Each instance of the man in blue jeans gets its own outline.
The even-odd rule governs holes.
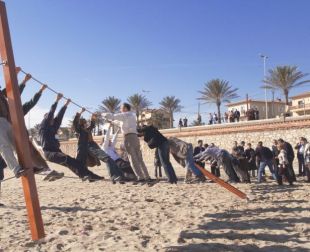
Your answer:
[[[170,137],[169,140],[169,144],[170,152],[174,157],[176,161],[188,170],[190,170],[195,176],[196,177],[192,180],[188,181],[190,183],[196,183],[205,182],[206,180],[205,176],[202,173],[195,165],[193,154],[193,148],[192,144],[186,142],[174,137]]]
[[[168,177],[168,182],[172,184],[176,184],[178,180],[173,167],[170,161],[169,153],[170,149],[169,143],[167,138],[162,135],[158,130],[158,129],[151,125],[149,126],[145,126],[144,124],[144,126],[138,129],[138,136],[142,137],[143,135],[145,141],[148,145],[150,149],[154,149],[157,148],[160,162],[164,169],[167,177]]]
[[[271,174],[272,174],[273,179],[277,180],[277,178],[275,172],[273,168],[273,154],[271,150],[263,145],[264,144],[260,141],[258,144],[256,149],[255,152],[256,155],[260,161],[258,172],[258,183],[261,183],[262,181],[262,176],[266,166],[268,166],[269,169]]]

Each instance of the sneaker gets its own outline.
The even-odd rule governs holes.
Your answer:
[[[33,167],[33,173],[35,174],[39,174],[43,172],[47,171],[48,168],[44,167]]]
[[[104,180],[104,177],[99,176],[95,174],[91,175],[88,176],[88,181],[90,182],[101,181],[99,180]]]
[[[64,177],[64,173],[60,173],[54,170],[53,169],[50,173],[45,176],[43,180],[45,181],[49,181],[50,182],[55,181]]]
[[[14,173],[15,173],[15,177],[17,178],[21,178],[20,177],[25,175],[26,171],[20,166],[18,166],[17,168],[16,166]]]
[[[136,185],[141,184],[142,185],[146,183],[146,180],[142,179],[140,179],[135,181],[134,180],[133,185]]]
[[[112,178],[112,183],[115,184],[117,182],[121,184],[125,184],[125,179],[121,176],[119,176],[115,178]]]

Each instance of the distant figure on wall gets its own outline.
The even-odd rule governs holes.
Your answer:
[[[188,119],[185,117],[183,120],[183,127],[187,127],[188,125]]]
[[[179,120],[179,125],[178,123],[179,128],[183,127],[183,122],[181,117]]]

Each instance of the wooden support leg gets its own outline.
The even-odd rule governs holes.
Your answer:
[[[202,167],[195,163],[196,167],[203,173],[203,175],[207,177],[218,184],[223,187],[229,191],[233,193],[242,199],[247,199],[247,195],[233,186],[228,183],[227,183],[221,179],[217,177],[208,171],[202,168]]]
[[[5,83],[6,83],[7,94],[12,125],[13,129],[16,148],[17,153],[20,165],[27,171],[25,176],[22,177],[22,181],[25,199],[32,239],[37,240],[44,237],[44,229],[38,196],[33,169],[33,163],[31,157],[29,146],[29,141],[27,131],[25,125],[17,79],[15,64],[7,16],[5,4],[3,1],[0,1],[0,54],[3,62],[7,62],[3,66]]]

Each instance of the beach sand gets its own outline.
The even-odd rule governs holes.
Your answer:
[[[20,180],[12,179],[2,184],[2,193],[0,201],[4,206],[0,207],[0,251],[128,251],[267,251],[310,251],[310,185],[300,181],[293,187],[285,185],[279,188],[273,180],[262,184],[236,184],[238,188],[249,195],[250,201],[242,200],[214,183],[191,185],[180,183],[176,186],[161,182],[151,187],[144,185],[133,185],[129,183],[125,185],[113,184],[107,181],[89,183],[74,179],[66,178],[53,182],[42,181],[43,176],[36,176],[46,234],[46,238],[38,242],[32,242],[30,235],[22,189]],[[69,176],[75,176],[67,169],[59,166],[51,165]],[[101,175],[108,177],[104,167],[92,169]],[[177,174],[184,175],[185,171],[181,167],[176,167]],[[12,176],[11,172],[6,169],[6,177]]]

